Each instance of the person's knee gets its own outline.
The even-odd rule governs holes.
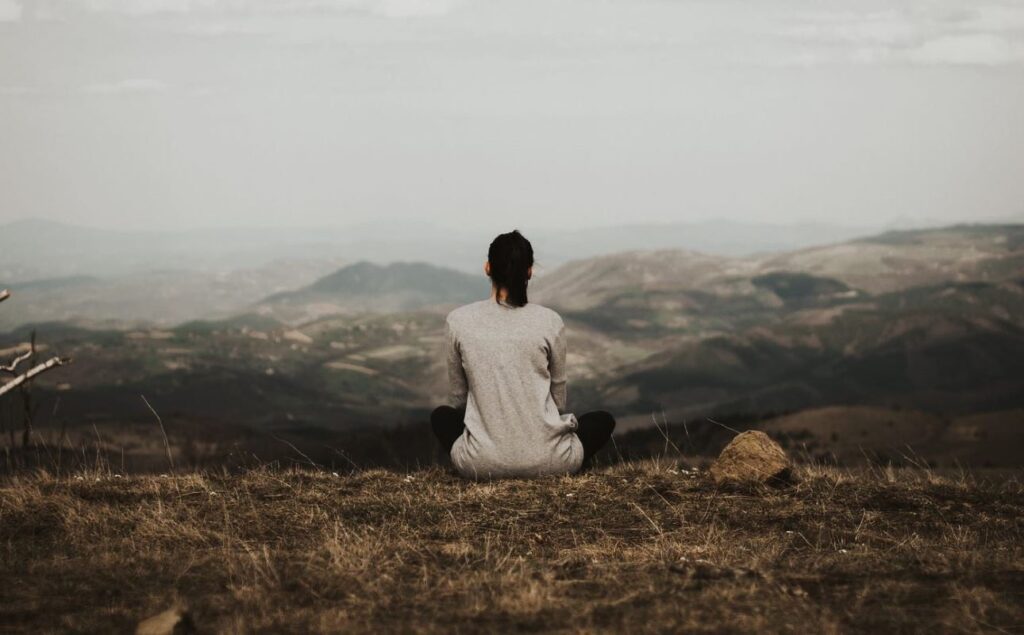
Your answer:
[[[449,419],[455,414],[455,409],[447,405],[441,405],[433,410],[430,416],[431,422],[437,422]]]
[[[610,412],[602,410],[590,411],[584,415],[588,426],[592,425],[596,428],[605,431],[609,434],[614,431],[616,424],[615,418]]]
[[[446,443],[453,442],[462,432],[464,428],[464,421],[465,411],[462,409],[454,408],[447,405],[443,405],[434,409],[431,415],[430,421],[431,427],[435,435]]]

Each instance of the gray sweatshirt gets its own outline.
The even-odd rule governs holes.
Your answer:
[[[451,460],[462,476],[478,479],[572,473],[581,467],[583,456],[582,444],[574,432],[579,425],[573,412],[561,414],[566,405],[566,344],[564,322],[554,310],[532,303],[518,308],[492,298],[468,304],[449,312],[446,321],[447,367],[450,387],[449,406],[466,408],[464,433],[451,448]]]

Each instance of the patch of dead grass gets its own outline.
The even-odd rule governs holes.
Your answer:
[[[235,475],[210,474],[117,478],[106,472],[58,478],[44,474],[7,480],[0,490],[0,623],[10,632],[123,631],[180,600],[188,605],[197,625],[205,632],[492,632],[496,631],[607,632],[790,632],[1019,630],[1024,624],[1024,541],[1021,537],[1024,490],[1018,481],[989,482],[967,475],[951,479],[927,471],[898,470],[855,473],[817,467],[802,469],[800,482],[791,488],[721,487],[663,461],[621,464],[579,476],[471,484],[435,467],[409,474],[373,469],[338,477],[327,472],[258,470]]]

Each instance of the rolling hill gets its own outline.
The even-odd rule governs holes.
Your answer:
[[[1024,276],[1024,225],[967,225],[936,229],[893,232],[842,243],[759,257],[735,258],[682,250],[630,252],[573,261],[542,277],[530,286],[536,300],[569,311],[585,311],[627,295],[702,294],[724,300],[749,295],[764,303],[783,301],[788,292],[772,285],[786,275],[792,284],[799,276],[810,276],[819,281],[803,291],[824,295],[857,291],[876,294],[950,282],[1009,282]],[[763,296],[762,291],[771,292],[776,298]],[[811,278],[805,278],[802,284],[806,287]]]
[[[384,313],[462,304],[487,296],[491,287],[483,274],[474,276],[454,270],[423,263],[395,263],[383,265],[362,261],[343,268],[319,279],[302,289],[274,294],[258,304],[257,311],[289,322],[300,323],[335,314]]]
[[[560,310],[569,327],[570,407],[576,411],[607,407],[618,415],[620,432],[650,428],[652,419],[691,427],[709,417],[743,427],[794,413],[857,408],[921,413],[940,422],[925,449],[949,460],[1006,462],[993,445],[972,442],[960,453],[950,450],[964,434],[986,435],[1004,445],[1014,439],[1024,404],[1024,290],[1020,226],[991,226],[905,232],[783,255],[738,259],[679,250],[623,253],[575,261],[535,279],[530,299]],[[355,432],[422,420],[446,393],[441,347],[446,308],[487,296],[487,279],[421,263],[375,264],[362,261],[249,305],[250,312],[229,319],[192,321],[173,327],[150,324],[93,330],[66,323],[39,323],[40,339],[51,349],[77,358],[75,364],[37,381],[40,430],[73,422],[87,443],[96,430],[108,439],[135,427],[152,434],[152,417],[138,396],[145,393],[176,431],[197,441],[211,461],[229,451],[240,438],[259,439],[260,451],[281,451],[280,435],[312,457],[353,438]],[[862,439],[877,456],[893,457],[894,435],[870,434]],[[816,455],[829,453],[829,425],[808,432]],[[37,283],[42,291],[99,284],[92,278]],[[0,350],[25,340],[27,328],[0,336]],[[17,288],[15,299],[4,304],[0,317],[32,293]],[[843,461],[857,458],[849,447],[834,451]],[[843,440],[862,433],[836,429]]]
[[[1020,407],[1024,387],[1024,284],[1024,229],[1020,226],[962,226],[935,230],[901,232],[765,258],[729,259],[679,251],[630,253],[573,262],[537,282],[533,297],[563,312],[579,330],[594,330],[649,351],[648,355],[598,373],[588,387],[588,397],[627,416],[619,418],[622,429],[651,426],[652,413],[676,422],[708,416],[757,416],[837,404],[898,405],[958,415]]]
[[[101,327],[129,328],[147,323],[165,327],[200,318],[224,318],[246,311],[254,303],[271,293],[295,288],[308,283],[333,270],[340,264],[337,260],[290,260],[273,262],[263,267],[207,272],[180,269],[143,271],[115,277],[75,276],[4,284],[0,279],[0,289],[10,289],[18,301],[6,303],[0,314],[0,331],[31,323],[61,321]]]
[[[880,293],[949,282],[983,281],[996,282],[1018,278],[1024,271],[1024,225],[960,225],[935,229],[891,232],[835,245],[815,247],[769,257],[761,261],[760,268],[769,271],[796,271],[837,279],[852,287],[874,293]]]

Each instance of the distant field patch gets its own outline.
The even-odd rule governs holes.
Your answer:
[[[335,370],[345,370],[360,373],[371,376],[374,376],[379,374],[377,370],[363,366],[340,361],[333,361],[325,364],[326,367]]]
[[[421,356],[425,354],[424,349],[408,345],[400,344],[377,348],[361,353],[366,357],[379,360],[392,361]]]

